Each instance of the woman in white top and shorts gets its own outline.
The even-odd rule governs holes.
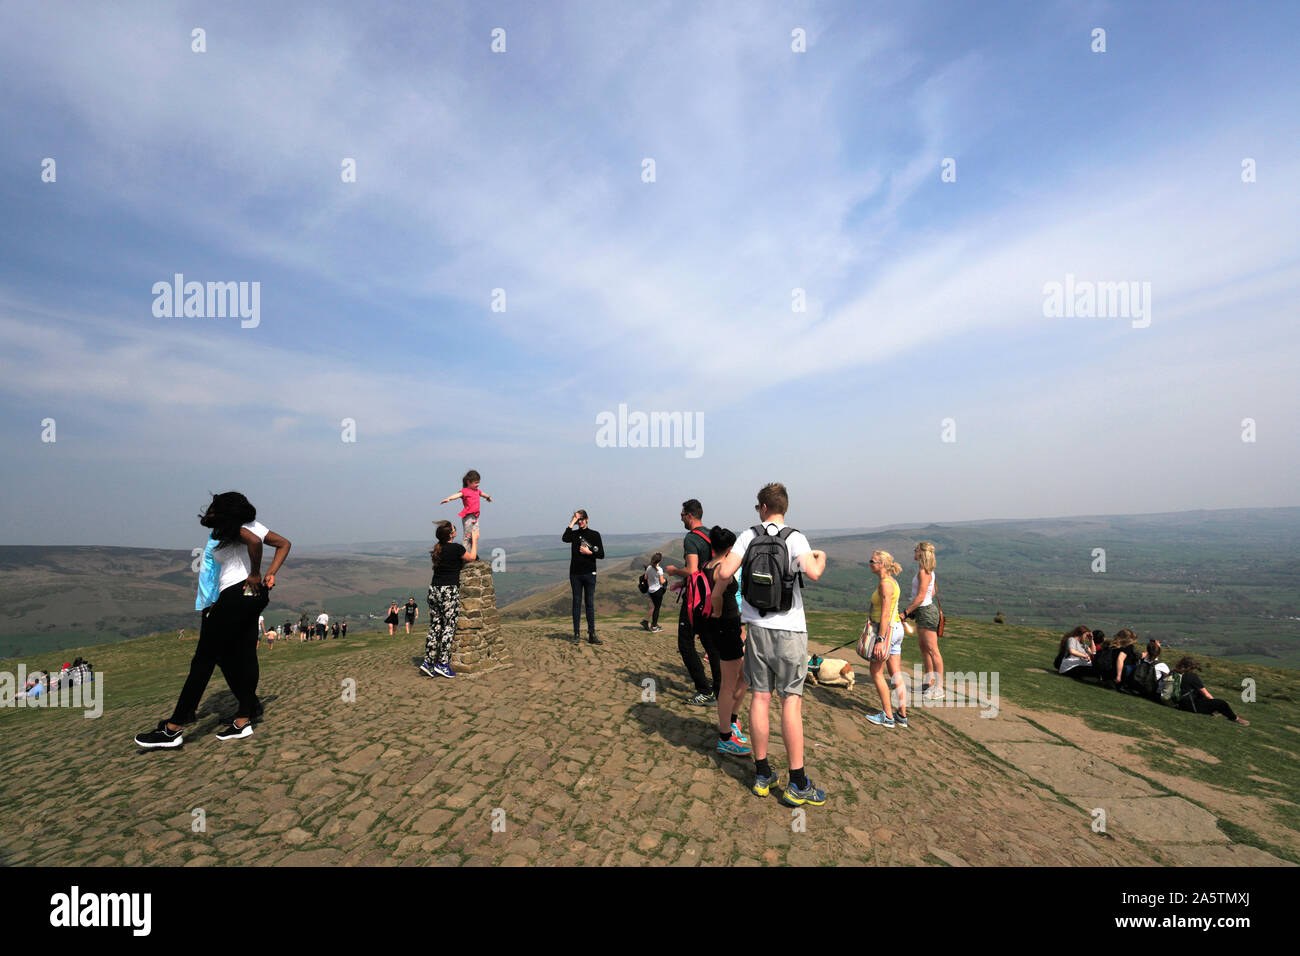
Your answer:
[[[921,692],[922,700],[942,700],[944,696],[944,666],[938,645],[939,610],[934,600],[937,581],[935,547],[930,541],[920,541],[914,549],[914,558],[918,563],[918,570],[912,581],[911,602],[901,616],[906,620],[910,617],[916,624],[918,642],[922,657],[925,684]]]

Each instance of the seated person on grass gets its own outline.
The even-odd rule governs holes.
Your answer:
[[[1193,657],[1185,656],[1179,660],[1174,670],[1182,675],[1181,692],[1179,703],[1180,710],[1204,714],[1221,714],[1229,720],[1245,726],[1250,722],[1236,715],[1225,700],[1214,698],[1205,686],[1199,675],[1200,665]]]

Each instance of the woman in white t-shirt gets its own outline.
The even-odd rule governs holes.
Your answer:
[[[269,602],[269,592],[290,548],[290,542],[256,520],[256,508],[238,491],[215,495],[199,522],[211,530],[200,571],[197,607],[202,613],[200,635],[187,678],[171,718],[160,722],[156,730],[135,736],[136,743],[146,749],[182,747],[181,725],[196,719],[196,710],[214,668],[219,666],[238,702],[238,710],[231,723],[216,735],[222,741],[252,736],[252,720],[261,714],[256,691],[259,676],[256,633],[259,617]],[[260,572],[264,541],[277,551],[264,579]]]
[[[661,552],[656,552],[651,559],[650,564],[646,566],[644,573],[648,588],[647,596],[651,603],[651,617],[649,621],[642,619],[641,626],[653,632],[663,631],[657,622],[663,598],[666,592],[666,576],[661,564],[663,556]]]

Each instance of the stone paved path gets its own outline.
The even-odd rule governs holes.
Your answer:
[[[429,680],[411,664],[423,645],[419,635],[375,638],[348,653],[264,669],[265,720],[250,740],[217,742],[217,714],[200,717],[180,752],[137,752],[130,737],[171,708],[175,688],[161,688],[151,711],[109,709],[76,727],[76,744],[39,763],[30,757],[56,725],[27,721],[0,724],[15,745],[0,751],[0,862],[9,864],[288,865],[563,864],[1147,864],[1173,861],[1164,853],[1090,830],[1090,817],[1075,798],[1087,793],[1039,769],[1035,737],[973,745],[968,710],[917,711],[910,730],[880,731],[862,719],[876,709],[873,689],[809,688],[805,708],[810,773],[831,799],[803,815],[749,792],[752,762],[715,756],[712,712],[690,706],[674,636],[647,634],[632,624],[607,627],[604,646],[573,645],[555,622],[508,623],[514,666],[477,677]],[[203,707],[220,709],[230,698],[217,676]],[[774,767],[787,769],[777,732],[772,750]],[[356,702],[341,699],[348,679],[356,681]],[[1115,826],[1141,815],[1116,808]],[[644,701],[646,678],[655,681],[654,701]],[[206,828],[194,833],[198,809]]]

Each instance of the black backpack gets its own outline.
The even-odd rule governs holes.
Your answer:
[[[644,571],[638,579],[638,590],[643,594],[648,593],[649,589],[646,574]]]
[[[1149,698],[1155,698],[1158,691],[1158,684],[1154,665],[1150,660],[1142,659],[1137,662],[1130,678],[1131,686],[1141,694]]]
[[[792,607],[796,582],[802,585],[801,573],[790,571],[790,558],[786,540],[796,529],[786,526],[781,528],[777,534],[769,536],[765,525],[753,525],[754,538],[748,545],[742,560],[742,596],[762,617],[768,613],[789,611]]]

